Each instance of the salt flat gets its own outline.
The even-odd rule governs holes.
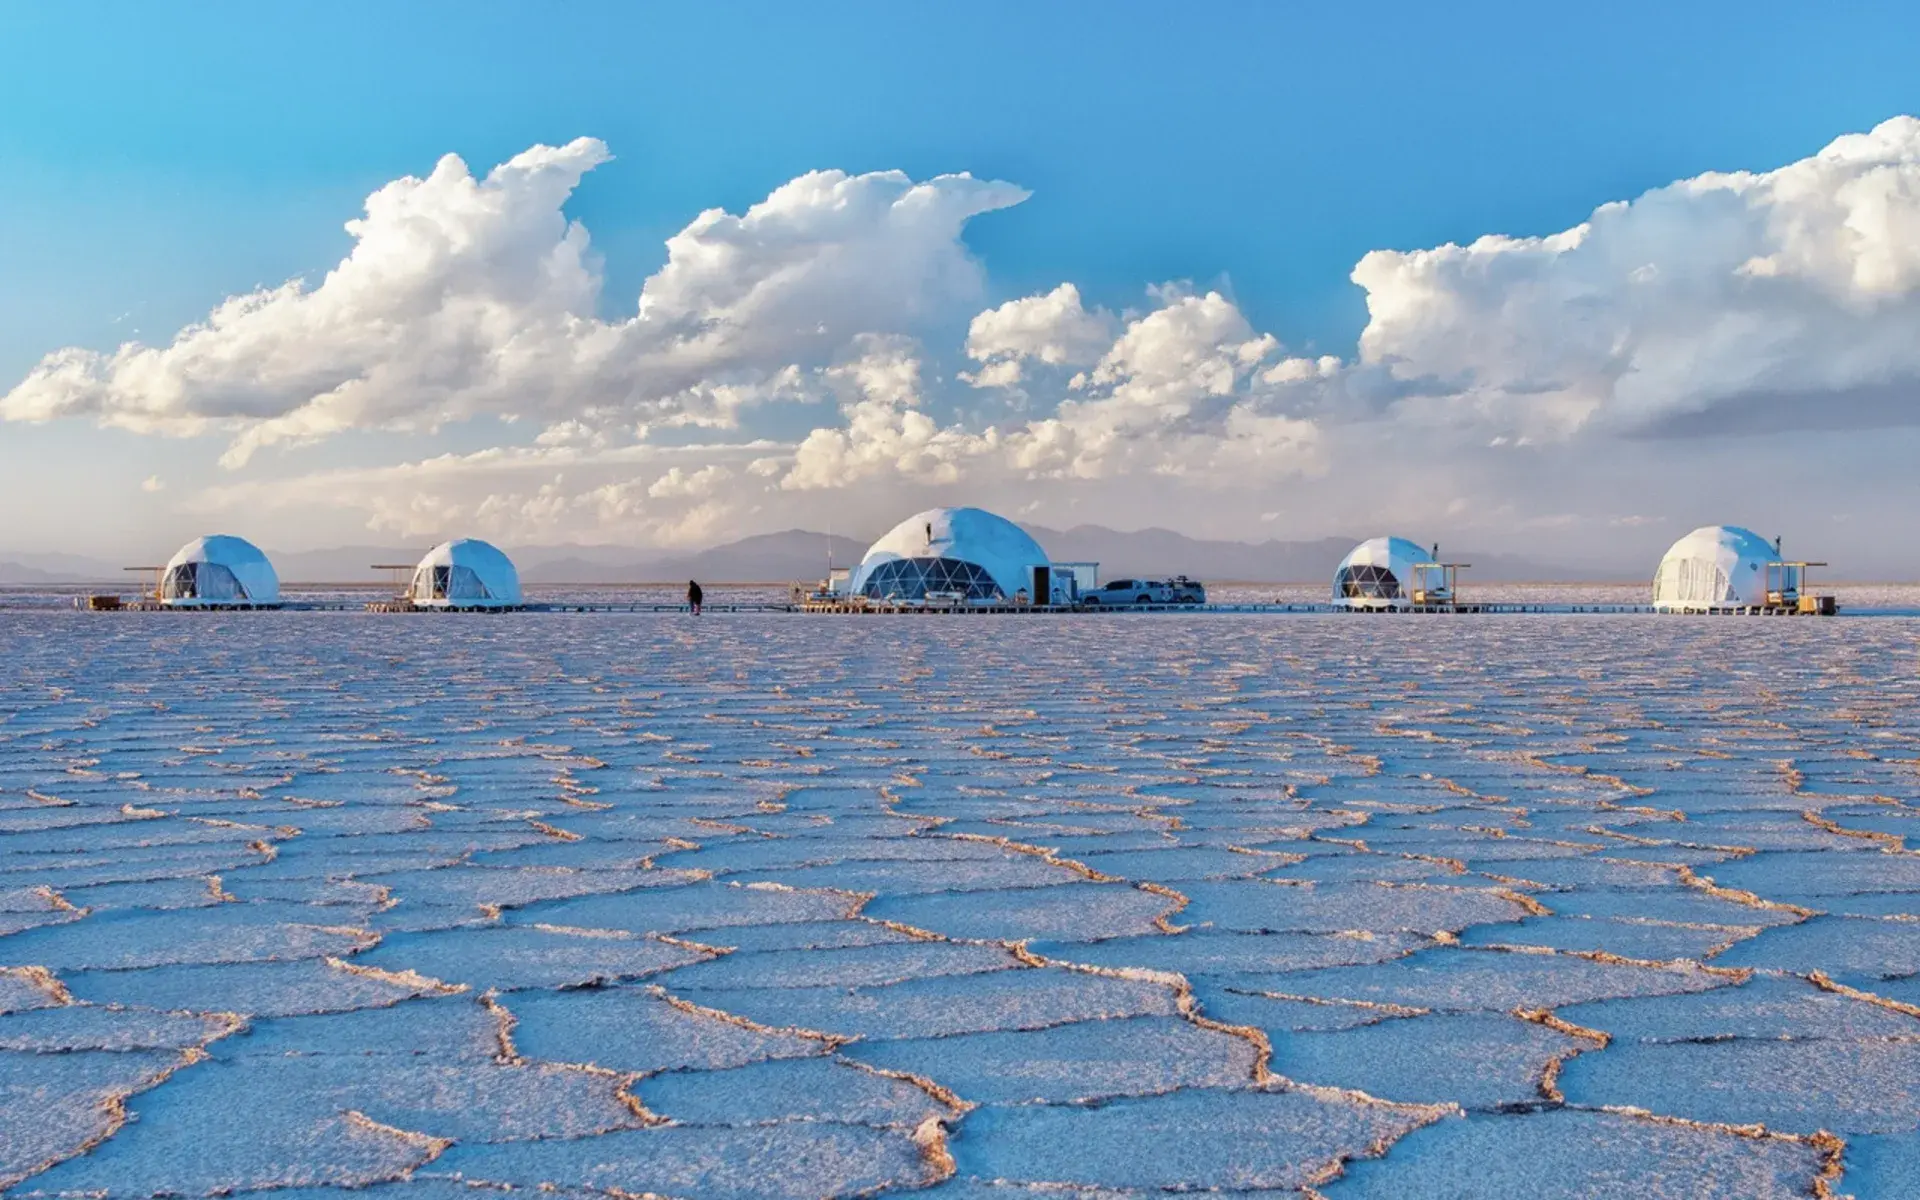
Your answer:
[[[1914,1197],[1920,1134],[1920,621],[1542,617],[1419,618],[1171,616],[978,620],[535,614],[486,618],[300,614],[97,616],[0,613],[0,1185],[11,1195],[158,1196],[263,1191],[306,1200],[362,1189],[403,1200],[540,1188],[575,1196],[810,1197],[915,1190],[959,1200],[1214,1189],[1351,1197]]]

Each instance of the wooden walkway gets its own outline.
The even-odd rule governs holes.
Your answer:
[[[1554,614],[1729,616],[1779,616],[1808,615],[1791,606],[1756,606],[1688,612],[1660,609],[1651,605],[1595,604],[1465,603],[1446,605],[1419,605],[1388,608],[1356,608],[1332,603],[1210,604],[1140,604],[1101,606],[929,605],[871,603],[811,602],[786,607],[786,611],[845,616],[880,615],[964,616],[989,615],[1049,615],[1110,616],[1193,613],[1224,614],[1301,614],[1385,617],[1409,615]]]
[[[852,616],[978,617],[983,616],[1076,616],[1112,618],[1152,614],[1339,615],[1359,617],[1388,617],[1410,615],[1568,615],[1769,616],[1830,615],[1834,613],[1806,613],[1793,606],[1750,606],[1696,611],[1662,610],[1649,605],[1584,604],[1470,603],[1368,609],[1330,603],[1160,604],[1089,606],[982,605],[819,602],[793,603],[726,603],[702,605],[707,614],[802,614]],[[290,601],[271,607],[221,608],[173,608],[148,600],[137,600],[102,612],[228,614],[267,611],[453,615],[499,615],[509,613],[638,614],[689,613],[687,604],[647,602],[578,602],[534,603],[508,608],[443,608],[415,606],[401,601]]]

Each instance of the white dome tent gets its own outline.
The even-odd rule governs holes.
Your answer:
[[[1332,599],[1335,604],[1357,609],[1387,609],[1411,607],[1415,590],[1425,586],[1420,565],[1434,562],[1431,550],[1405,538],[1381,536],[1360,542],[1340,563],[1334,575]]]
[[[1033,538],[1009,520],[976,508],[936,508],[911,516],[875,542],[848,580],[847,594],[874,600],[922,604],[930,599],[976,604],[1010,603],[1022,592],[1035,604],[1066,603],[1070,598],[1065,579],[1055,579],[1048,556]],[[1036,581],[1047,594],[1036,596]]]
[[[440,609],[505,609],[522,607],[524,600],[516,568],[503,552],[483,540],[462,538],[440,544],[428,552],[416,566],[405,598],[413,607]]]
[[[162,570],[157,598],[165,608],[259,608],[280,606],[281,600],[278,576],[267,556],[246,539],[227,535],[211,535],[190,541],[178,551]]]
[[[1778,546],[1750,530],[1733,526],[1707,526],[1695,530],[1675,542],[1660,562],[1653,581],[1653,603],[1657,609],[1686,612],[1761,606],[1769,603],[1769,568],[1781,560]],[[1785,570],[1775,572],[1774,584],[1798,593],[1797,564],[1789,564]]]

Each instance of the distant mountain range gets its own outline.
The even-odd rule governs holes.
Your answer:
[[[112,583],[117,585],[131,578],[119,565],[84,557],[65,554],[0,554],[0,586],[30,586],[77,583]]]
[[[758,535],[695,552],[616,550],[596,547],[592,551],[530,548],[516,552],[525,581],[537,583],[610,583],[697,580],[716,582],[780,582],[824,579],[829,565],[848,566],[858,562],[867,549],[867,541],[800,530]]]
[[[851,566],[866,552],[867,540],[798,530],[752,536],[695,552],[599,546],[510,546],[524,580],[531,584],[660,582],[693,579],[714,583],[803,581],[824,578],[828,565]],[[1055,561],[1098,561],[1103,578],[1184,574],[1204,580],[1258,583],[1320,582],[1326,580],[1358,538],[1248,542],[1195,539],[1163,528],[1125,532],[1084,524],[1064,531],[1027,527]],[[314,583],[385,582],[387,573],[370,570],[371,564],[412,563],[427,547],[350,546],[316,551],[270,552],[283,581]],[[1472,563],[1471,580],[1491,582],[1639,580],[1646,571],[1611,572],[1443,546],[1447,559]],[[129,578],[118,565],[66,555],[0,555],[0,584],[19,586],[89,583],[125,584]]]
[[[1163,528],[1123,532],[1085,524],[1060,532],[1032,526],[1029,530],[1056,561],[1099,561],[1103,578],[1183,573],[1203,581],[1261,583],[1319,583],[1330,580],[1339,563],[1361,538],[1333,537],[1309,541],[1269,540],[1257,543],[1195,539]],[[1615,574],[1519,557],[1443,547],[1445,560],[1472,564],[1470,579],[1488,582],[1599,581],[1615,578]],[[1637,572],[1624,578],[1639,579]]]
[[[17,562],[0,561],[0,585],[17,586],[28,586],[82,581],[77,578],[70,578]]]

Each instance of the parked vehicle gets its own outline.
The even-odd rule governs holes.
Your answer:
[[[1114,607],[1140,605],[1197,605],[1206,603],[1205,585],[1184,576],[1177,576],[1170,580],[1128,579],[1115,580],[1081,596],[1081,605],[1091,607]]]

